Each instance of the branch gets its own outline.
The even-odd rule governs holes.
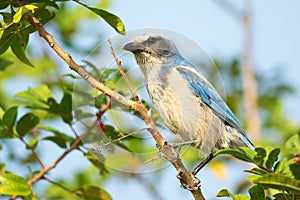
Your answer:
[[[66,150],[52,163],[48,166],[43,168],[37,175],[32,178],[28,180],[28,184],[31,185],[38,181],[38,180],[42,179],[47,172],[56,167],[59,162],[66,157],[69,153],[78,148],[81,142],[81,138],[83,138],[87,136],[93,128],[95,124],[94,122],[90,127],[88,127],[86,131],[80,136],[82,137],[78,137],[76,132],[75,132],[76,138],[73,144]],[[76,131],[71,126],[72,130]]]
[[[81,140],[78,136],[72,146],[65,151],[64,151],[62,155],[57,158],[53,163],[46,167],[41,170],[36,176],[31,179],[29,179],[28,184],[31,185],[39,180],[50,170],[56,167],[58,163],[72,151],[77,148],[81,141]]]
[[[149,131],[160,149],[168,150],[168,148],[172,148],[164,139],[158,131],[147,110],[145,106],[139,101],[133,101],[128,99],[116,92],[107,87],[102,83],[99,82],[87,72],[82,68],[72,59],[71,55],[65,52],[53,38],[53,36],[47,32],[39,20],[35,17],[31,11],[26,13],[26,17],[29,19],[31,24],[35,27],[39,34],[49,45],[57,54],[60,57],[67,63],[71,70],[73,70],[79,74],[83,78],[93,87],[104,93],[106,95],[116,100],[120,103],[127,106],[132,109],[140,113],[144,120],[147,126]],[[200,200],[204,199],[201,190],[198,185],[200,181],[186,169],[176,151],[173,149],[176,154],[174,160],[174,155],[172,155],[172,159],[168,159],[179,173],[181,180],[187,187],[191,192],[195,199]],[[69,153],[74,149],[76,149],[80,142],[80,138],[76,138],[74,144],[67,150],[53,163],[49,166],[45,168],[37,175],[33,178],[29,180],[29,184],[32,184],[42,178],[44,174],[57,165],[60,160],[61,160]],[[17,0],[21,6],[25,5],[25,0]]]

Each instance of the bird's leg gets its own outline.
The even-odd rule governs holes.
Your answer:
[[[195,140],[190,140],[192,141],[185,141],[172,143],[168,143],[173,147],[176,148],[181,147],[187,145],[194,145],[195,144]]]
[[[160,158],[171,161],[178,158],[179,155],[178,154],[176,150],[176,148],[181,147],[185,145],[192,145],[196,142],[194,141],[185,141],[181,142],[171,143],[165,141],[165,143],[163,147],[161,148],[158,147],[159,152],[158,154]]]
[[[208,165],[208,161],[209,162],[215,157],[212,152],[207,158],[205,158],[194,170],[193,169],[191,173],[194,175],[196,175],[207,163]]]

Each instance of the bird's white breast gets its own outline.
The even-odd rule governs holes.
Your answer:
[[[182,140],[187,141],[196,140],[195,146],[200,148],[203,153],[206,154],[210,153],[215,146],[220,135],[219,133],[222,123],[202,101],[199,97],[196,97],[186,81],[175,69],[170,69],[166,75],[166,80],[162,80],[152,77],[147,77],[147,85],[148,91],[152,99],[154,105],[165,123],[172,133]]]

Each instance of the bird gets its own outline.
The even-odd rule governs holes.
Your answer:
[[[175,42],[163,35],[155,33],[138,35],[134,40],[124,45],[123,49],[134,54],[137,63],[142,73],[146,86],[149,95],[155,108],[167,127],[179,140],[187,142],[192,146],[199,149],[204,159],[192,172],[194,174],[198,173],[201,169],[215,157],[215,153],[220,149],[231,148],[246,147],[253,148],[253,145],[247,136],[239,121],[209,81],[187,60],[182,55],[177,48]]]

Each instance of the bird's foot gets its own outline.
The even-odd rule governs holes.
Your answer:
[[[194,140],[190,140],[192,141],[185,141],[172,143],[168,143],[174,148],[176,148],[188,145],[193,145],[197,142]]]
[[[196,190],[194,189],[200,187],[200,180],[198,179],[193,175],[192,174],[193,180],[193,184],[191,185],[184,182],[186,181],[184,181],[182,176],[183,174],[184,173],[180,170],[179,170],[176,176],[179,180],[181,184],[181,186],[183,189],[192,190]]]
[[[163,159],[165,160],[172,161],[178,159],[179,155],[176,150],[170,142],[169,144],[166,140],[162,148],[158,147],[159,153],[158,151],[158,156]]]
[[[191,145],[195,144],[195,141],[186,141],[173,143],[169,143],[165,141],[165,142],[162,148],[161,148],[157,146],[158,150],[159,148],[159,152],[158,154],[160,158],[171,161],[177,159],[179,156],[177,151],[176,150],[176,149],[186,145]]]

